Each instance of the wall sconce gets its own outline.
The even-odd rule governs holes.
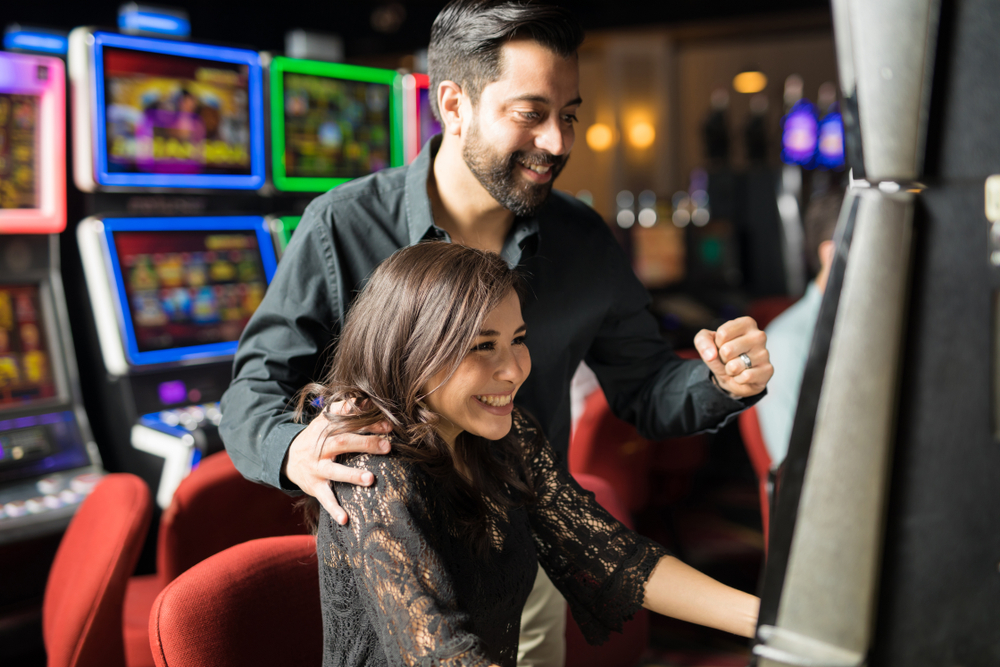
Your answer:
[[[606,150],[612,146],[614,142],[614,135],[612,129],[608,126],[602,123],[595,123],[588,128],[586,132],[586,141],[591,150],[597,152],[601,152]]]
[[[733,87],[737,92],[742,93],[752,94],[761,92],[767,86],[767,78],[761,71],[743,71],[735,76],[733,80]]]

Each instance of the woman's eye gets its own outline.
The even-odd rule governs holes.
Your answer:
[[[537,120],[540,116],[539,112],[529,111],[520,111],[522,112],[517,112],[519,116],[527,120]]]
[[[525,345],[526,343],[526,336],[522,335],[514,339],[512,342],[515,345]]]
[[[577,117],[573,114],[565,114],[564,119],[567,123],[572,124],[577,123],[578,121]]]
[[[473,351],[490,351],[494,349],[495,345],[493,341],[488,341],[490,342],[486,342],[476,345],[473,349]]]

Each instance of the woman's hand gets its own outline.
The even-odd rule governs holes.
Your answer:
[[[346,525],[349,518],[337,501],[330,483],[332,481],[368,486],[375,481],[371,472],[338,464],[333,460],[339,455],[349,453],[387,454],[390,450],[389,442],[381,436],[392,431],[389,422],[381,422],[369,428],[375,435],[365,435],[346,433],[324,436],[331,422],[321,413],[302,431],[293,440],[286,455],[284,470],[286,477],[308,495],[315,497],[338,524]],[[351,407],[345,402],[330,404],[328,410],[335,414],[345,414]]]

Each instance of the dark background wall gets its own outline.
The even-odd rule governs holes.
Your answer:
[[[434,17],[446,3],[441,0],[391,0],[387,2],[320,0],[284,0],[272,3],[235,0],[177,0],[159,3],[186,9],[191,20],[193,36],[199,39],[245,45],[258,49],[279,51],[283,49],[285,32],[298,27],[337,33],[343,36],[347,58],[413,51],[425,46]],[[756,16],[829,8],[829,0],[706,0],[688,1],[666,0],[564,0],[556,3],[573,9],[588,30]],[[0,4],[0,26],[13,22],[66,29],[81,25],[114,26],[121,0],[6,0]],[[385,26],[396,29],[382,33],[374,27],[372,17],[379,10]]]

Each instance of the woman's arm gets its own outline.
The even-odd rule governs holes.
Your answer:
[[[664,556],[659,561],[646,583],[643,607],[667,616],[711,627],[750,638],[755,634],[760,601],[757,597],[722,584],[671,556]]]
[[[570,605],[573,615],[588,641],[593,644],[604,643],[609,630],[620,631],[623,623],[643,606],[659,613],[747,636],[754,635],[758,603],[757,598],[730,588],[700,573],[673,557],[661,546],[628,529],[597,503],[594,495],[579,486],[543,438],[536,437],[538,429],[520,414],[514,424],[523,439],[538,501],[528,509],[539,561]]]

